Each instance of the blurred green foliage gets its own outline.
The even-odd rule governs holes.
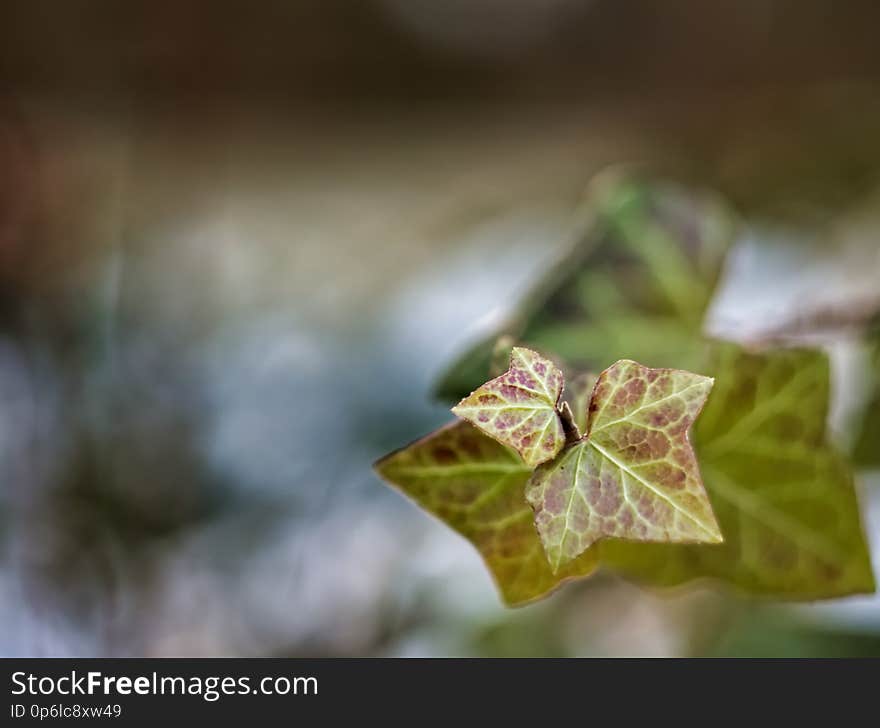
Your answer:
[[[491,354],[502,337],[553,355],[575,370],[599,372],[617,359],[632,359],[653,367],[670,367],[698,371],[704,355],[701,327],[734,232],[733,218],[720,202],[707,194],[695,195],[669,184],[650,184],[614,169],[603,173],[592,184],[580,215],[585,220],[583,233],[569,254],[543,278],[516,309],[509,322],[463,355],[437,384],[437,395],[451,401],[467,395],[485,380]]]

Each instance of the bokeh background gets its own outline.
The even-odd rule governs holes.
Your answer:
[[[869,1],[779,0],[617,2],[610,0],[271,0],[263,3],[6,0],[0,7],[0,649],[3,655],[880,655],[880,601],[870,596],[800,607],[750,602],[709,586],[666,592],[645,590],[604,573],[526,609],[504,610],[476,553],[467,543],[378,482],[372,460],[449,419],[448,411],[429,396],[433,380],[456,354],[491,328],[566,244],[577,204],[591,177],[609,164],[636,163],[721,192],[746,220],[707,327],[730,338],[746,338],[816,310],[832,332],[810,332],[833,356],[835,387],[832,427],[843,448],[851,438],[870,375],[868,352],[856,332],[880,298],[880,5]],[[869,541],[880,546],[880,473],[862,469],[858,480]]]

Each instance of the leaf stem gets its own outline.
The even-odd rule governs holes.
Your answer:
[[[567,402],[563,401],[557,409],[558,414],[560,418],[566,439],[566,444],[573,444],[581,439],[581,434],[577,425],[574,420],[573,414]]]

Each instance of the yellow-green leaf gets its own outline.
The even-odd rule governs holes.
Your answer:
[[[532,511],[525,500],[524,489],[531,472],[514,451],[500,444],[466,422],[456,422],[380,460],[376,465],[377,472],[386,480],[470,541],[480,553],[490,571],[505,602],[512,605],[528,602],[545,595],[564,581],[591,573],[597,566],[596,552],[585,553],[554,575],[546,559],[535,529]]]
[[[603,542],[599,549],[604,563],[641,580],[660,585],[673,585],[704,577],[714,577],[747,592],[792,599],[816,599],[874,590],[870,560],[862,531],[852,472],[827,440],[826,421],[829,398],[829,367],[826,355],[811,350],[778,350],[762,354],[748,353],[733,345],[716,345],[711,370],[716,378],[715,391],[694,429],[694,439],[705,484],[726,541],[717,547]]]
[[[535,510],[535,521],[551,566],[555,569],[575,558],[600,539],[610,537],[663,542],[720,542],[721,536],[702,483],[696,459],[688,439],[688,430],[700,411],[712,387],[712,379],[680,370],[648,368],[624,359],[605,370],[599,377],[590,401],[587,431],[583,439],[569,447],[560,457],[536,469],[526,489],[526,497]]]
[[[514,347],[510,356],[510,366],[507,372],[481,386],[452,409],[453,413],[470,422],[492,438],[515,449],[521,456],[526,465],[534,467],[556,456],[565,444],[565,434],[557,409],[563,387],[563,372],[551,361],[528,349]]]

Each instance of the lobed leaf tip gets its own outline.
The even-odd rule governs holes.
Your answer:
[[[510,353],[510,365],[507,371],[482,385],[451,409],[455,415],[471,423],[493,439],[515,450],[527,465],[534,467],[555,457],[565,444],[566,438],[563,422],[557,410],[564,384],[563,373],[552,361],[529,349],[515,346]]]

